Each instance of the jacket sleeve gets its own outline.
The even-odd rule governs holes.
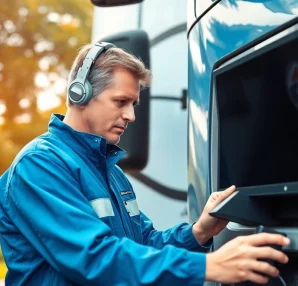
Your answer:
[[[159,231],[155,230],[151,221],[148,217],[146,217],[144,213],[141,213],[142,222],[142,226],[143,240],[145,245],[152,246],[156,248],[160,249],[166,245],[173,245],[180,248],[184,248],[191,251],[198,252],[205,252],[209,251],[213,244],[213,239],[211,239],[204,245],[200,245],[195,238],[192,232],[192,224],[182,223],[177,225],[167,230],[163,231]]]
[[[155,248],[138,244],[127,238],[119,238],[112,235],[109,227],[100,220],[83,194],[79,184],[74,178],[70,170],[56,160],[50,160],[50,154],[30,153],[21,159],[12,171],[8,183],[5,196],[6,210],[15,224],[26,238],[49,264],[67,278],[81,285],[122,285],[172,285],[202,285],[204,280],[206,259],[205,254],[196,253],[170,246],[166,246],[159,250]]]

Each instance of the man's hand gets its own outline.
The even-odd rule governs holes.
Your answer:
[[[225,190],[226,191],[216,192],[212,193],[208,200],[202,213],[197,222],[193,226],[192,230],[195,237],[198,242],[203,246],[210,238],[219,233],[224,229],[228,222],[228,221],[221,219],[215,218],[209,215],[209,212],[214,208],[221,202],[228,197],[234,192],[236,188],[235,186],[232,186]]]
[[[288,257],[282,252],[267,246],[272,244],[283,245],[289,244],[290,240],[282,235],[265,233],[261,233],[247,236],[238,237],[230,241],[214,252],[206,254],[206,273],[205,280],[219,282],[225,284],[236,283],[246,281],[251,281],[255,283],[264,284],[268,283],[269,278],[267,276],[277,277],[280,274],[277,268],[264,261],[260,261],[259,259],[271,259],[284,264],[288,262]]]

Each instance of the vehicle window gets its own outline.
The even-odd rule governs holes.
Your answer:
[[[195,15],[197,19],[202,13],[208,9],[208,7],[212,5],[215,0],[195,0]]]

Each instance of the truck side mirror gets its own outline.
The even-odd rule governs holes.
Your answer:
[[[142,2],[144,0],[91,0],[92,4],[96,6],[105,7],[110,7],[126,5],[130,4],[134,4]]]
[[[150,89],[146,88],[140,92],[140,105],[135,108],[136,121],[128,125],[128,128],[122,136],[118,147],[125,149],[127,153],[119,162],[119,166],[126,172],[140,172],[146,165],[148,160],[149,146],[149,118],[150,96]],[[106,37],[99,40],[106,42],[110,42],[141,59],[147,68],[150,68],[149,43],[149,39],[146,32],[139,30],[124,32]]]

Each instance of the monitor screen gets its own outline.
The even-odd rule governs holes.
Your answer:
[[[290,182],[298,182],[298,50],[298,39],[281,45],[222,73],[218,73],[215,78],[218,114],[219,164],[219,188],[222,189],[234,184],[238,187],[247,187]]]

